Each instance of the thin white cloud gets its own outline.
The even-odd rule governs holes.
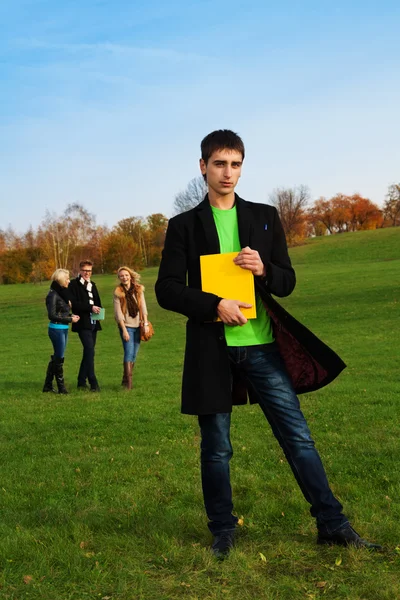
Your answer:
[[[39,39],[31,38],[20,39],[15,40],[15,45],[20,49],[33,49],[65,52],[69,54],[90,53],[94,54],[99,53],[104,53],[120,57],[128,57],[132,56],[145,58],[178,62],[183,61],[205,61],[208,57],[199,54],[188,52],[181,52],[168,48],[146,47],[119,44],[111,42],[93,43],[54,43]]]

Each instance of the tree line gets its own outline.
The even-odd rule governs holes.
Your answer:
[[[35,231],[32,227],[23,235],[16,234],[12,228],[0,231],[0,282],[6,284],[12,283],[39,282],[49,279],[55,268],[67,268],[73,275],[79,271],[79,263],[82,259],[89,258],[94,262],[94,273],[111,273],[116,271],[119,266],[126,264],[138,270],[145,267],[155,266],[159,264],[168,220],[163,214],[158,213],[145,217],[129,217],[121,220],[112,228],[96,225],[96,217],[81,205],[69,204],[61,216],[47,212],[42,222]]]
[[[289,246],[295,245],[303,242],[306,237],[326,235],[400,225],[400,184],[392,184],[389,188],[382,208],[360,194],[346,195],[339,193],[330,198],[321,197],[312,202],[309,188],[305,185],[289,188],[277,188],[269,195],[269,203],[276,207],[282,223]],[[175,196],[174,207],[175,214],[188,210],[203,200],[207,190],[203,177],[198,177],[191,180],[185,190],[180,192]]]
[[[94,273],[113,273],[124,263],[138,269],[159,265],[168,221],[165,215],[156,213],[144,218],[132,216],[121,220],[111,227],[97,225],[95,216],[78,203],[69,204],[61,216],[48,212],[37,229],[30,228],[26,233],[19,235],[11,228],[0,230],[0,283],[7,284],[11,283],[40,282],[48,279],[56,268],[65,268],[76,274],[81,259],[88,258],[94,261]],[[322,197],[312,202],[309,189],[303,185],[291,188],[278,188],[269,195],[269,202],[275,206],[280,216],[289,246],[302,243],[306,237],[337,234],[400,225],[400,183],[390,185],[382,208],[360,194],[346,195],[340,193],[330,198]],[[175,196],[173,207],[174,215],[192,208],[204,199],[207,189],[202,176],[190,180],[185,190],[178,192]]]

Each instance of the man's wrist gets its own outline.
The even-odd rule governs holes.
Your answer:
[[[263,265],[263,269],[261,273],[257,275],[255,275],[263,279],[266,278],[266,269],[265,265]]]

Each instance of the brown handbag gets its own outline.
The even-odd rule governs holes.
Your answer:
[[[141,293],[137,294],[139,312],[140,326],[140,337],[141,341],[149,341],[154,334],[154,329],[150,321],[147,321],[147,327],[144,326],[144,322],[141,302],[140,297],[141,299]]]
[[[154,334],[154,329],[150,321],[147,321],[148,325],[147,326],[147,331],[145,327],[141,322],[140,327],[140,337],[141,341],[149,341]]]

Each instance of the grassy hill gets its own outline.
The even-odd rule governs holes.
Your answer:
[[[345,233],[308,239],[304,245],[291,249],[291,256],[295,265],[302,264],[306,262],[323,263],[336,263],[349,261],[353,264],[365,262],[376,262],[392,260],[398,260],[400,252],[400,228],[393,228]]]
[[[301,402],[335,492],[356,529],[366,537],[385,544],[385,554],[336,548],[320,548],[315,545],[315,525],[282,454],[257,406],[236,408],[233,415],[232,438],[235,453],[232,463],[232,480],[236,513],[244,518],[236,548],[227,562],[218,565],[209,554],[210,538],[203,509],[198,462],[198,430],[196,419],[179,413],[185,318],[159,309],[153,291],[156,269],[142,273],[150,316],[157,335],[139,350],[132,394],[121,391],[122,359],[121,343],[112,315],[112,291],[117,279],[113,276],[96,276],[106,312],[106,321],[98,339],[96,362],[102,393],[78,393],[74,385],[82,351],[76,334],[70,333],[65,362],[66,381],[71,393],[65,397],[41,393],[50,347],[44,303],[48,285],[0,286],[0,403],[1,415],[0,457],[2,462],[0,493],[0,596],[2,600],[28,598],[44,600],[174,600],[181,597],[193,600],[316,599],[387,600],[400,597],[400,539],[399,430],[400,228],[325,237],[290,250],[299,282],[293,294],[281,302],[343,357],[348,367],[336,381],[319,392],[301,396]]]

